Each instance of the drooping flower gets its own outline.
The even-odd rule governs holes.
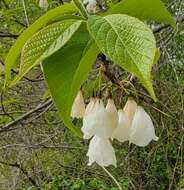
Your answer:
[[[83,96],[81,91],[79,91],[74,101],[71,112],[71,117],[76,118],[82,118],[84,116],[85,110],[85,105]]]
[[[89,161],[88,165],[90,165],[95,162],[99,164],[100,166],[104,166],[105,167],[110,165],[114,165],[116,167],[117,163],[116,165],[117,160],[116,162],[115,152],[109,140],[108,139],[104,139],[97,136],[94,136],[91,140],[90,142],[88,151],[87,156],[89,157]]]
[[[114,129],[113,123],[109,114],[105,108],[102,100],[98,99],[97,98],[93,109],[88,113],[90,114],[85,115],[83,119],[83,126],[81,130],[82,130],[84,134],[84,138],[87,139],[91,138],[92,136],[96,135],[102,138],[107,138],[111,137],[112,133]]]
[[[111,98],[109,99],[108,100],[106,107],[106,111],[108,115],[108,118],[109,116],[111,123],[113,129],[114,127],[114,131],[115,130],[118,124],[118,112],[115,105],[113,100]]]
[[[121,142],[123,142],[129,140],[131,129],[130,131],[131,127],[129,119],[124,111],[120,109],[118,112],[119,119],[117,128],[115,130],[113,134],[112,133],[112,138],[114,138]]]
[[[130,122],[132,121],[137,108],[137,104],[132,98],[128,98],[128,100],[125,105],[123,109],[123,110],[126,114]]]
[[[86,107],[85,112],[84,116],[85,115],[86,116],[91,112],[93,111],[95,104],[95,103],[97,99],[93,97],[90,99],[90,101]]]
[[[40,0],[39,3],[40,8],[47,9],[49,5],[47,0]]]
[[[84,0],[83,3],[84,4],[86,5],[86,8],[89,13],[96,13],[98,8],[97,5],[97,1],[95,0]]]
[[[128,98],[128,100],[125,105],[122,111],[121,108],[118,112],[118,118],[119,116],[118,125],[116,129],[112,135],[112,138],[114,138],[122,142],[129,140],[131,131],[131,123],[132,121],[137,108],[137,104],[132,98]]]
[[[143,147],[146,146],[153,140],[157,141],[158,139],[158,138],[155,134],[155,130],[152,121],[150,117],[141,106],[138,106],[135,113],[132,123],[131,127],[130,140],[129,138],[130,143],[137,144],[135,145]]]
[[[135,144],[138,146],[145,146],[149,144],[151,140],[158,140],[158,138],[155,134],[154,126],[150,117],[144,110],[141,106],[138,106],[136,102],[132,99],[129,98],[123,110],[119,110],[118,112],[119,118],[118,126],[114,132],[111,138],[115,138],[121,142],[127,141],[127,140],[131,143]]]
[[[96,13],[97,11],[97,3],[90,3],[88,4],[87,4],[86,8],[89,13]]]
[[[91,133],[90,132],[90,127],[91,126],[87,125],[88,121],[90,121],[90,119],[94,110],[95,110],[95,106],[96,104],[99,100],[99,99],[92,97],[90,100],[90,101],[86,107],[86,108],[83,120],[83,126],[81,130],[82,130],[84,134],[83,137],[85,139],[89,139],[91,138],[93,134]]]
[[[100,117],[99,114],[97,113],[101,111],[101,108],[100,110],[98,109],[100,106],[99,107],[100,101],[99,99],[96,99],[96,101],[93,100],[93,98],[87,106],[86,113],[83,118],[83,125],[81,129],[84,135],[83,137],[84,139],[88,139],[92,137],[94,134],[94,128],[96,127],[97,123],[97,118],[99,121]]]

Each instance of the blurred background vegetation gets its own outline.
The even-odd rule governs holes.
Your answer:
[[[117,190],[116,186],[109,176],[98,166],[94,164],[92,167],[87,166],[88,161],[86,155],[88,146],[88,142],[77,138],[66,129],[59,117],[55,107],[49,98],[49,92],[44,81],[40,67],[35,68],[15,86],[2,93],[3,82],[4,78],[4,62],[6,55],[10,48],[22,31],[32,23],[47,11],[40,8],[37,0],[25,0],[25,10],[22,0],[0,0],[0,90],[1,94],[0,117],[0,190],[88,190]],[[116,149],[116,153],[118,161],[118,168],[108,167],[108,169],[120,183],[124,190],[180,190],[184,189],[184,151],[183,147],[184,135],[184,24],[179,19],[184,13],[184,0],[165,0],[164,2],[174,17],[179,20],[177,26],[177,30],[175,31],[168,27],[164,27],[155,33],[161,53],[161,57],[159,63],[155,65],[153,70],[154,88],[158,99],[158,103],[153,103],[148,96],[140,95],[137,99],[151,115],[156,129],[156,133],[159,137],[159,142],[153,142],[148,146],[144,148],[140,148],[133,145],[128,147],[128,143],[119,143],[114,140],[113,145]],[[102,86],[111,86],[115,101],[118,108],[122,107],[127,99],[124,93],[117,89],[116,85],[112,83],[104,75],[102,82]],[[102,63],[98,60],[95,66],[83,88],[87,100],[91,94],[92,89],[96,86],[97,81],[98,65]],[[109,64],[109,71],[115,75],[118,80],[128,80],[130,75],[114,65]],[[49,9],[58,6],[63,2],[49,0]],[[134,85],[142,94],[146,93],[135,79]],[[159,25],[156,23],[149,23],[152,28]],[[78,127],[81,125],[81,121],[74,121]],[[15,74],[19,71],[16,68],[11,72]]]

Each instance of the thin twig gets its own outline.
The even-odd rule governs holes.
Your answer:
[[[162,30],[167,28],[171,26],[169,25],[160,24],[158,25],[154,25],[152,28],[153,33],[158,33],[162,31]],[[177,16],[175,19],[175,21],[177,24],[180,23],[184,22],[184,15],[179,15],[181,16]]]
[[[177,157],[173,171],[173,173],[171,181],[169,185],[169,189],[167,190],[171,190],[172,188],[173,183],[176,171],[179,158],[180,152],[182,148],[184,136],[184,134],[181,139],[181,140],[178,150]]]
[[[0,133],[4,132],[10,129],[10,128],[23,120],[27,119],[30,115],[48,106],[50,106],[51,102],[52,104],[52,100],[50,97],[50,99],[45,102],[46,103],[40,104],[35,108],[19,117],[13,121],[9,123],[0,129]]]
[[[31,177],[29,175],[27,171],[23,168],[22,167],[21,165],[16,162],[17,163],[10,163],[2,161],[0,161],[0,165],[1,164],[13,167],[18,168],[27,178],[32,184],[32,185],[37,186],[37,184],[35,180]]]
[[[4,92],[2,89],[0,96],[0,101],[2,110],[4,114],[5,115],[9,117],[10,119],[14,121],[13,115],[12,117],[5,109],[3,101],[4,97]]]
[[[28,149],[81,149],[81,150],[84,148],[80,147],[76,147],[65,145],[58,145],[60,144],[56,145],[52,145],[46,146],[48,145],[35,144],[31,145],[21,144],[7,144],[9,145],[5,145],[1,147],[0,146],[0,150],[3,149],[7,149],[15,147],[23,148]]]
[[[123,190],[122,189],[120,185],[113,175],[108,171],[105,167],[101,166],[104,170],[109,176],[110,177],[111,177],[117,186],[118,186],[119,190]]]
[[[20,34],[7,33],[0,32],[0,38],[7,38],[5,37],[14,38],[16,39],[19,35]]]
[[[24,79],[30,82],[40,82],[44,80],[43,78],[37,79],[31,79],[25,76],[23,76]],[[13,70],[15,69],[11,69],[11,70],[14,74],[18,74],[20,72]],[[5,63],[1,60],[0,61],[0,65],[1,63],[4,67],[5,65]]]
[[[27,13],[26,9],[25,2],[26,1],[22,0],[22,3],[25,15],[27,26],[29,26],[29,22]]]

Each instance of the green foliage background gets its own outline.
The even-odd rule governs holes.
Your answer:
[[[175,33],[170,28],[164,29],[156,34],[157,41],[161,51],[161,58],[158,64],[153,68],[154,86],[159,101],[153,104],[149,99],[145,101],[139,101],[152,116],[159,139],[156,143],[152,142],[147,148],[140,148],[133,146],[129,147],[127,143],[123,143],[114,142],[118,161],[118,168],[109,167],[108,169],[116,178],[121,184],[123,189],[149,190],[152,189],[157,190],[174,189],[181,190],[184,186],[183,130],[184,120],[184,55],[183,51],[184,47],[184,26],[180,22],[178,29]],[[96,165],[88,168],[86,154],[88,146],[88,142],[79,139],[73,136],[63,125],[59,118],[55,106],[51,105],[33,115],[12,128],[15,130],[0,133],[1,137],[0,144],[0,190],[18,189],[33,190],[39,189],[46,190],[64,190],[85,189],[94,190],[98,189],[107,190],[116,190],[116,186],[103,170]],[[40,68],[36,67],[16,86],[11,88],[1,97],[0,114],[0,126],[2,127],[14,119],[31,110],[41,103],[47,100],[49,95]],[[10,0],[2,1],[0,3],[0,61],[3,63],[6,55],[11,46],[15,41],[17,37],[27,26],[25,15],[21,1]],[[45,13],[45,10],[41,10],[38,6],[38,2],[33,0],[27,0],[26,7],[29,23],[33,23],[38,17]],[[184,3],[180,0],[171,1],[167,0],[166,4],[173,15],[180,15],[184,13]],[[117,107],[120,108],[126,102],[126,97],[104,78],[101,85],[108,85],[112,86]],[[95,78],[97,74],[96,66],[84,87],[87,98],[92,89],[96,84]],[[120,76],[128,76],[128,74],[117,67],[111,65],[110,70]],[[3,64],[0,64],[0,90],[4,82]],[[59,5],[62,1],[50,1],[49,9]],[[20,168],[9,165],[19,163]],[[37,187],[32,183],[29,177],[35,181]],[[81,121],[74,121],[79,126]],[[135,84],[139,87],[139,83],[136,80]]]

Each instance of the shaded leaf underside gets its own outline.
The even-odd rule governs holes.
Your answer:
[[[81,27],[67,44],[57,52],[45,60],[43,63],[44,74],[53,99],[57,107],[65,125],[72,131],[79,136],[81,136],[80,130],[73,125],[70,119],[70,113],[73,101],[75,97],[81,86],[86,79],[91,69],[94,62],[99,51],[94,42],[89,45],[90,37],[85,28]]]

